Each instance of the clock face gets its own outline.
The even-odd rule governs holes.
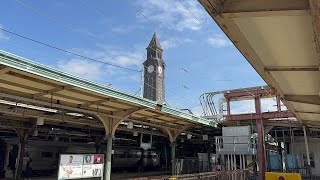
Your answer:
[[[151,66],[148,66],[147,70],[150,74],[151,73],[154,71],[154,66],[150,65]]]
[[[162,67],[160,66],[158,66],[158,73],[161,74],[162,74]]]

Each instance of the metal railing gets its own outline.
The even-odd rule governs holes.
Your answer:
[[[210,162],[207,160],[201,160],[194,158],[187,158],[183,159],[176,159],[176,174],[191,174],[196,173],[211,172],[217,169],[216,167],[216,163],[214,162]]]
[[[219,171],[202,173],[190,174],[179,175],[173,176],[159,176],[145,177],[133,178],[129,180],[251,180],[248,171],[244,170],[236,170],[234,171]]]
[[[219,154],[256,154],[257,152],[257,144],[255,138],[251,138],[251,136],[217,136],[215,140],[216,144],[216,153]]]
[[[222,171],[210,172],[194,174],[187,174],[176,176],[171,177],[172,180],[181,180],[179,179],[188,180],[249,180],[247,175],[248,173],[247,171],[243,170],[237,170],[233,171]],[[170,180],[170,178],[168,179]]]

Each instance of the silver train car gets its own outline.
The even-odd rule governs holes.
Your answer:
[[[57,169],[58,169],[59,157],[60,154],[94,154],[96,151],[94,144],[83,144],[77,143],[57,142],[34,141],[29,141],[25,148],[24,167],[25,168],[28,157],[31,157],[32,161],[32,168],[33,172],[37,174],[44,173],[56,173]],[[112,166],[113,170],[138,170],[139,166],[141,162],[142,151],[136,147],[114,146],[113,150],[112,161]],[[147,150],[143,152],[143,167],[146,169],[156,169],[160,167],[160,154],[153,150]],[[103,152],[107,148],[102,146],[100,151]]]

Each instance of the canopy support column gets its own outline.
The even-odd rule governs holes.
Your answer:
[[[108,135],[106,136],[107,144],[107,148],[105,162],[105,163],[104,180],[110,180],[111,178],[111,166],[112,150],[112,143],[113,137],[112,135]]]
[[[24,156],[25,152],[25,148],[26,142],[28,135],[28,130],[24,129],[16,129],[17,134],[18,132],[19,140],[19,151],[17,159],[18,159],[17,161],[15,174],[15,178],[16,180],[20,180],[22,179],[23,163]]]
[[[265,179],[266,165],[265,146],[264,143],[264,132],[263,119],[261,118],[256,120],[256,124],[258,135],[258,164],[259,168],[258,177],[259,180],[263,180]],[[259,96],[256,96],[255,99],[255,109],[257,114],[261,114],[261,100]]]
[[[304,138],[305,147],[306,151],[307,158],[308,168],[308,173],[310,173],[309,175],[311,175],[311,174],[310,170],[311,172],[311,165],[310,156],[308,143],[307,139],[307,135],[305,126],[303,126]]]
[[[164,131],[167,132],[167,133],[169,137],[171,148],[171,154],[172,170],[172,175],[175,175],[179,172],[176,172],[176,162],[175,158],[176,150],[176,141],[178,136],[184,131],[190,127],[191,126],[185,126],[178,129],[177,127],[177,130],[170,130],[166,128],[163,128]]]
[[[175,175],[176,173],[176,162],[175,158],[176,150],[176,143],[172,143],[170,144],[171,146],[171,155],[172,169],[172,175]]]
[[[132,109],[128,109],[124,111],[120,111],[112,113],[112,116],[107,116],[109,115],[105,114],[96,115],[99,120],[101,121],[104,126],[106,135],[105,137],[107,141],[107,150],[105,160],[104,180],[109,180],[111,179],[112,155],[112,141],[115,136],[115,133],[117,128],[121,123],[124,120],[134,113],[143,109],[138,108],[134,108]]]
[[[209,143],[211,142],[207,143],[207,155],[208,163],[207,168],[208,166],[208,172],[211,172],[212,171],[211,156],[211,143]]]

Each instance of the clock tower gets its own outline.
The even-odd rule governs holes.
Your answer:
[[[145,62],[143,63],[144,67],[144,86],[143,97],[151,100],[156,101],[165,102],[164,87],[164,74],[165,64],[162,58],[163,49],[162,48],[158,39],[156,35],[156,33],[154,33],[154,34],[147,48],[146,47],[147,53],[147,58]]]

